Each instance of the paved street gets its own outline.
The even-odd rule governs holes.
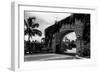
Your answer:
[[[28,55],[24,57],[24,60],[27,61],[39,61],[52,60],[59,60],[72,59],[76,59],[76,57],[74,56],[68,55],[56,54],[36,54],[32,55]]]

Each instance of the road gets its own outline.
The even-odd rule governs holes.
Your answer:
[[[76,57],[74,56],[68,55],[56,54],[35,54],[33,55],[28,55],[24,57],[24,61],[26,62],[27,61],[41,61],[54,60],[64,60],[67,59],[65,60],[72,59],[76,59]]]

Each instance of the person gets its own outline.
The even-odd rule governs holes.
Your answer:
[[[66,36],[65,38],[65,42],[66,46],[68,46],[70,41]]]

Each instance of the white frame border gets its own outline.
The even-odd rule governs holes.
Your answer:
[[[11,46],[11,69],[15,71],[25,70],[40,69],[42,68],[43,69],[47,68],[45,69],[49,68],[48,67],[52,69],[56,67],[62,68],[60,67],[66,67],[67,64],[67,67],[74,67],[85,66],[90,65],[88,66],[94,65],[92,66],[96,65],[96,51],[95,51],[96,49],[91,51],[92,55],[91,53],[92,59],[88,60],[73,60],[75,61],[71,60],[66,62],[65,60],[59,61],[53,61],[37,62],[29,62],[25,63],[23,62],[24,58],[23,57],[22,50],[18,49],[22,47],[20,46],[22,41],[21,41],[22,39],[20,35],[24,33],[19,32],[22,30],[23,30],[22,27],[24,28],[23,25],[18,25],[20,24],[19,20],[20,22],[19,15],[19,7],[22,6],[30,6],[41,7],[39,8],[44,7],[48,8],[47,7],[54,9],[58,9],[59,11],[59,8],[64,9],[65,9],[65,12],[68,7],[69,9],[72,8],[71,10],[73,13],[72,9],[84,9],[82,10],[89,9],[86,11],[91,11],[88,13],[91,13],[93,17],[91,19],[91,38],[93,38],[92,32],[93,33],[97,32],[93,29],[97,26],[93,25],[96,24],[96,8],[94,7],[75,6],[71,5],[69,7],[69,5],[65,7],[53,6],[46,6],[38,5],[34,5],[31,3],[25,3],[17,2],[13,2],[11,8],[12,8],[11,11],[11,25],[12,23],[11,28],[12,29],[11,34],[12,39],[11,43],[12,41]],[[96,47],[93,46],[93,44],[94,40],[91,40],[91,49]],[[23,11],[23,7],[21,10]],[[34,66],[35,66],[37,67],[34,68]],[[81,10],[80,14],[82,12]],[[78,11],[74,11],[76,12]],[[33,63],[33,66],[32,65]],[[39,66],[41,67],[38,67]]]

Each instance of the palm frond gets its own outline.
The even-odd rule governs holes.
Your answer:
[[[24,33],[25,35],[29,34],[29,32],[27,28],[25,31],[24,29]]]
[[[28,26],[28,24],[24,18],[24,24],[27,28]]]
[[[39,27],[39,25],[40,24],[36,23],[32,25],[32,28]]]
[[[41,36],[42,36],[42,32],[41,31],[37,29],[33,29],[32,32],[33,35],[36,35],[34,34]]]

